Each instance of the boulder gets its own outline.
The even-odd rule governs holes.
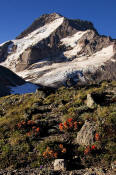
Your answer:
[[[89,108],[94,109],[96,105],[96,104],[91,94],[87,94],[87,99],[86,103]]]
[[[63,159],[56,159],[54,162],[54,170],[57,171],[61,170],[64,171],[66,170],[66,161]]]
[[[115,161],[111,163],[111,166],[112,170],[116,172],[116,161]]]
[[[79,131],[77,135],[76,142],[77,143],[80,145],[85,146],[90,145],[94,143],[94,136],[96,129],[96,124],[94,122],[86,121],[85,122],[85,123],[82,127],[80,131]]]

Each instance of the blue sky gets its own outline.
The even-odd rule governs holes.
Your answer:
[[[0,0],[0,43],[14,38],[25,29],[37,18],[43,14],[48,13],[56,12],[61,14],[69,18],[88,20],[94,23],[94,25],[100,34],[101,34],[113,37],[111,38],[116,38],[116,0]]]

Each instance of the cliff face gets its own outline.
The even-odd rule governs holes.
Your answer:
[[[0,64],[5,66],[12,70],[16,73],[21,76],[27,80],[47,86],[57,87],[63,84],[69,84],[71,85],[80,82],[80,83],[97,82],[105,79],[109,79],[111,80],[115,79],[116,55],[116,41],[111,39],[110,37],[100,36],[95,29],[92,23],[87,21],[75,20],[68,19],[56,13],[48,14],[42,16],[33,22],[31,26],[29,27],[23,32],[14,40],[7,42],[4,44],[0,45]]]

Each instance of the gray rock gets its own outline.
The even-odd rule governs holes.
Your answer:
[[[92,122],[88,121],[85,121],[85,123],[81,129],[78,133],[77,135],[76,142],[77,143],[80,145],[85,146],[90,145],[94,143],[94,135],[96,128],[96,124]]]
[[[64,171],[66,170],[66,161],[63,159],[56,159],[54,162],[54,170],[57,171],[61,170]]]
[[[95,99],[93,99],[91,94],[87,94],[87,99],[86,103],[89,108],[94,109],[96,105],[95,101],[93,100]]]
[[[111,163],[111,167],[113,171],[116,171],[116,161],[115,161]]]

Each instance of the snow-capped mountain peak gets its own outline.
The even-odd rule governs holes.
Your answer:
[[[85,83],[89,81],[100,81],[103,79],[115,79],[116,54],[116,41],[108,37],[102,36],[99,35],[91,22],[79,20],[74,20],[68,19],[56,13],[49,14],[43,15],[41,17],[34,21],[32,25],[30,26],[15,39],[7,42],[0,45],[0,64],[12,70],[16,73],[21,76],[26,80],[48,86],[58,86],[62,84],[67,84],[67,80],[71,82],[71,84],[76,83],[80,81]],[[111,74],[108,76],[106,75]]]

